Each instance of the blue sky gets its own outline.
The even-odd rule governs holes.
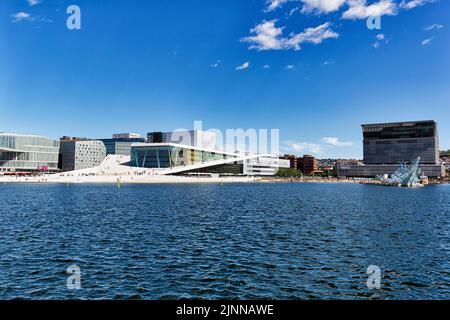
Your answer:
[[[450,2],[443,0],[269,0],[192,0],[188,1],[90,0],[5,0],[0,3],[0,131],[40,134],[55,137],[67,135],[97,138],[108,137],[115,132],[145,132],[192,127],[194,120],[202,120],[204,128],[256,128],[279,128],[282,150],[298,154],[312,153],[320,157],[362,157],[362,140],[360,124],[376,122],[433,119],[440,123],[441,149],[450,148]],[[66,8],[73,3],[81,8],[81,30],[67,30],[66,25]],[[369,30],[366,25],[367,17],[374,13],[381,16],[381,29]]]

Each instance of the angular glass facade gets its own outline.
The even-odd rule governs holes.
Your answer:
[[[4,133],[0,133],[0,170],[5,171],[57,171],[58,169],[59,140],[39,136]]]
[[[131,149],[131,165],[136,167],[151,168],[172,168],[182,166],[206,163],[211,161],[228,159],[236,157],[228,155],[218,152],[213,152],[202,150],[192,149],[188,147],[180,147],[164,145],[162,146],[147,146],[133,146]]]

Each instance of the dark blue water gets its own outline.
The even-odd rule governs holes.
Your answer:
[[[450,299],[450,185],[432,186],[420,189],[408,189],[350,184],[247,184],[225,185],[141,185],[116,187],[111,185],[0,185],[0,299],[177,299],[182,298],[235,299],[273,298],[278,299],[375,299]],[[382,271],[381,290],[369,290],[366,285],[368,265],[378,265]],[[69,290],[66,285],[68,266],[73,264],[81,267],[81,290]]]

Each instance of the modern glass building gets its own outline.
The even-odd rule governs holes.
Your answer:
[[[394,123],[368,124],[362,125],[363,133],[364,164],[369,165],[396,164],[403,162],[411,162],[420,157],[422,164],[428,164],[439,165],[439,139],[436,121],[429,121],[402,122]]]
[[[187,174],[204,173],[219,174],[242,175],[274,175],[277,171],[279,167],[289,168],[289,160],[282,160],[274,155],[257,155],[232,153],[186,145],[182,145],[173,143],[141,143],[139,144],[133,144],[131,148],[131,158],[130,165],[135,167],[150,168],[157,170],[164,174]]]
[[[171,144],[157,144],[155,145],[147,144],[137,146],[133,146],[131,153],[131,166],[150,168],[171,168],[197,164],[201,164],[216,160],[234,159],[237,156],[216,152],[203,150],[186,146]]]
[[[25,135],[9,133],[0,133],[0,171],[19,172],[26,172],[47,171],[54,172],[58,170],[58,157],[60,144],[59,140],[33,135]]]

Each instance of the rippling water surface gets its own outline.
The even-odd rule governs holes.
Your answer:
[[[408,189],[352,184],[256,184],[208,185],[138,185],[117,187],[110,185],[9,185],[0,185],[0,299],[177,299],[181,298],[234,299],[274,298],[279,299],[374,299],[450,299],[450,185],[432,186],[420,189]],[[378,265],[382,270],[381,290],[368,290],[366,269],[370,265]],[[67,267],[73,264],[81,268],[81,290],[67,290]]]

